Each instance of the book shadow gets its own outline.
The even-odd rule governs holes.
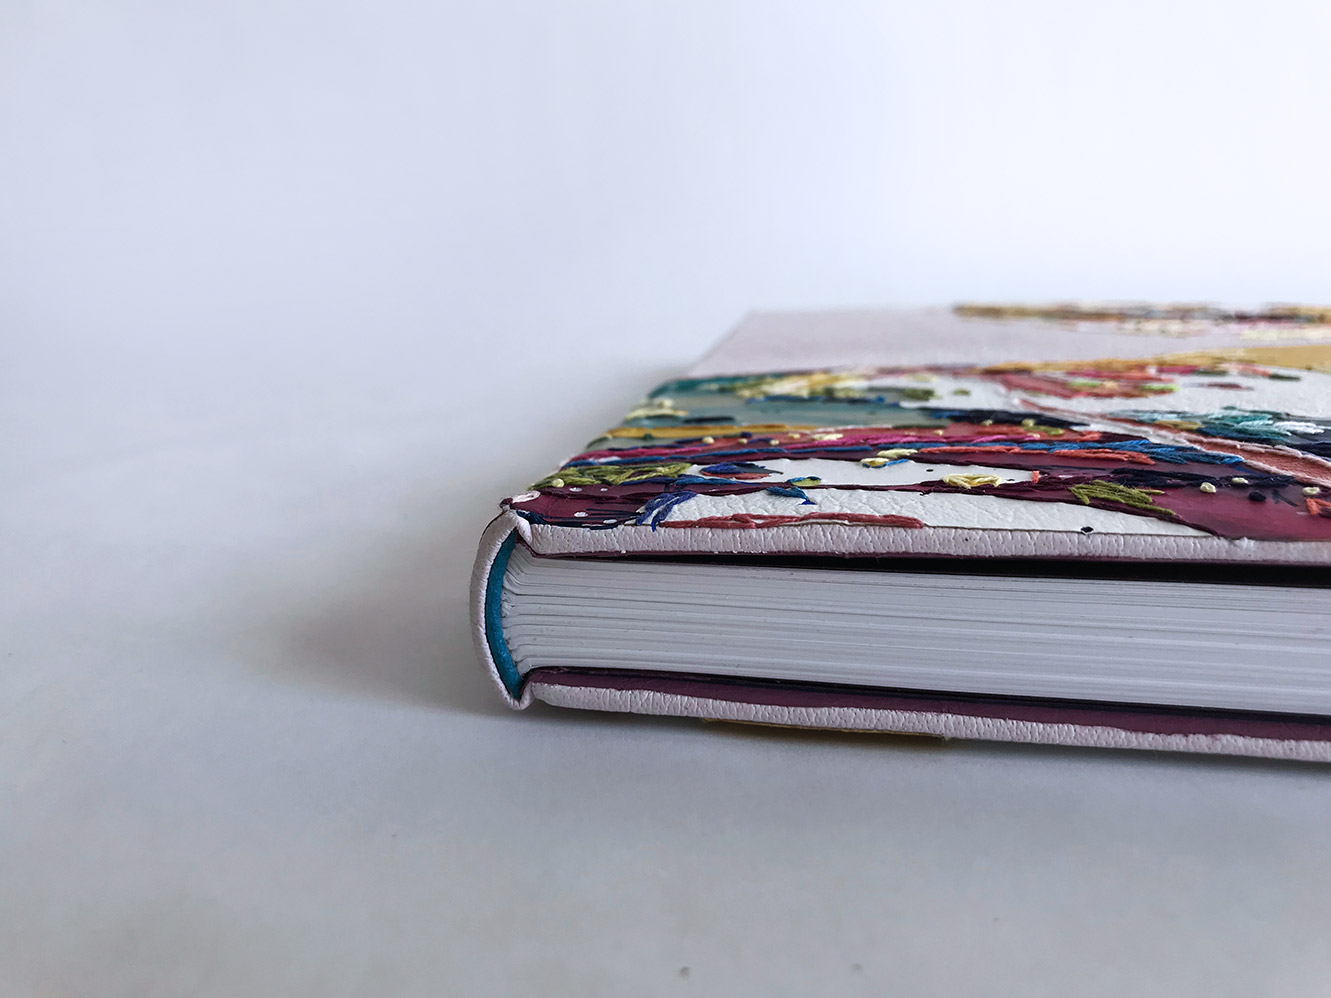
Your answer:
[[[237,628],[247,645],[247,660],[269,678],[348,695],[499,717],[512,715],[480,663],[473,644],[469,608],[470,578],[481,532],[498,511],[498,498],[521,491],[525,475],[541,473],[554,456],[571,452],[569,428],[553,420],[548,424],[525,424],[477,435],[485,451],[510,455],[501,465],[468,461],[453,452],[432,455],[426,466],[470,468],[468,474],[422,484],[413,474],[374,511],[368,527],[363,520],[353,529],[358,541],[331,542],[305,554],[301,564],[267,563],[253,579]],[[585,413],[584,440],[599,426],[609,426],[639,398],[643,387],[662,381],[669,372],[650,371],[617,381],[608,375],[595,410]],[[465,439],[467,426],[450,431]]]
[[[476,541],[485,522],[483,512],[463,522],[450,522],[443,512],[450,502],[423,502],[404,517],[410,523],[438,524],[438,530],[402,530],[372,547],[323,556],[320,572],[272,594],[265,623],[254,635],[260,645],[251,659],[270,678],[360,698],[367,697],[406,704],[442,707],[465,713],[499,715],[509,713],[477,660],[472,641],[467,594]]]

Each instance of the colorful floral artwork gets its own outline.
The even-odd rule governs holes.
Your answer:
[[[562,467],[504,505],[534,523],[599,530],[740,529],[829,521],[887,529],[926,529],[931,526],[1210,535],[1267,540],[1331,540],[1331,345],[1303,344],[1175,354],[1137,360],[801,371],[669,381]]]

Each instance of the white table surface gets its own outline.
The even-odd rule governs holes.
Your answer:
[[[1170,64],[1144,60],[1119,105],[1070,62],[1044,104],[1007,124],[1038,137],[1054,119],[1080,168],[1105,155],[1139,186],[1086,198],[1096,238],[1067,213],[1079,185],[1054,186],[1015,141],[998,180],[927,144],[988,121],[995,107],[932,71],[927,44],[991,51],[985,25],[949,37],[957,12],[909,11],[887,32],[872,5],[686,5],[505,5],[489,13],[447,6],[256,4],[19,5],[4,36],[0,383],[0,995],[1324,995],[1331,980],[1331,773],[1293,764],[799,733],[501,706],[473,656],[463,600],[475,539],[499,497],[520,489],[695,355],[746,307],[1134,293],[1328,299],[1321,166],[1223,153],[1224,93],[1181,119]],[[1327,83],[1320,41],[1285,24],[1220,21],[1207,44],[1304,77],[1256,76],[1248,112],[1298,115],[1277,99]],[[1172,159],[1149,181],[1101,128],[1059,110],[1090,98],[1169,143],[1171,121],[1217,156],[1209,187]],[[1218,225],[1180,226],[1169,244],[1132,242],[1153,211],[1202,220],[1223,200],[1240,227],[1262,212],[1233,194],[1256,175],[1288,206],[1260,246]],[[1040,5],[1015,5],[1009,42],[1033,58],[1051,50]],[[1104,67],[1140,34],[1125,22],[1088,53]],[[1014,101],[1045,84],[1014,69],[989,81]],[[1183,16],[1156,22],[1153,46],[1191,38]]]

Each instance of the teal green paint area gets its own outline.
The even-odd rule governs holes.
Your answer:
[[[517,535],[514,531],[503,541],[489,571],[486,586],[484,612],[486,642],[506,691],[515,699],[519,699],[522,683],[521,677],[504,640],[502,629],[502,584],[509,560],[517,540]]]
[[[846,389],[829,390],[811,395],[760,395],[745,397],[729,393],[700,391],[651,396],[656,407],[642,406],[624,420],[622,426],[648,429],[670,427],[775,424],[798,426],[846,426],[853,425],[942,427],[949,422],[916,408],[903,408],[902,403],[927,401],[934,396],[931,388],[878,388],[856,394]]]

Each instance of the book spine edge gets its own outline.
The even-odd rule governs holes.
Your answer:
[[[509,558],[517,543],[526,543],[526,522],[512,513],[505,513],[491,522],[482,535],[471,580],[470,607],[473,638],[477,654],[484,665],[506,704],[516,709],[526,708],[532,700],[530,691],[526,689],[505,641],[502,628],[502,585]]]

